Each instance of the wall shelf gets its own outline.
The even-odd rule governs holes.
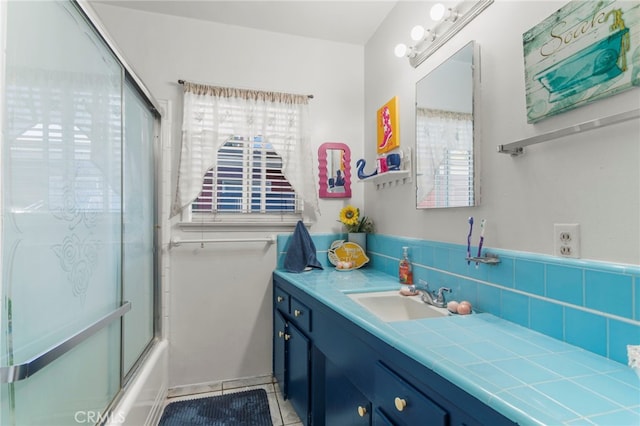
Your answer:
[[[398,171],[388,171],[384,173],[376,175],[363,179],[359,180],[359,182],[371,182],[375,184],[377,189],[388,187],[397,186],[412,182],[410,170],[400,170]]]
[[[412,151],[410,147],[408,147],[400,150],[402,158],[401,170],[390,170],[384,173],[364,178],[365,179],[359,179],[359,182],[370,182],[375,184],[377,190],[403,185],[412,182],[411,170],[412,168]]]

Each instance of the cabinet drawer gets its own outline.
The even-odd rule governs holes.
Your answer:
[[[275,287],[274,292],[274,306],[282,312],[289,313],[290,299],[290,295],[278,287]]]
[[[293,318],[293,322],[297,324],[302,330],[307,332],[311,332],[311,310],[305,305],[293,297],[290,300],[290,314]]]
[[[376,403],[386,415],[399,424],[408,425],[428,424],[429,425],[446,425],[448,420],[448,414],[439,406],[394,372],[390,370],[387,366],[379,362],[376,366],[375,376],[376,382],[375,387]]]
[[[373,426],[395,426],[379,408],[378,408],[374,411],[373,418]]]

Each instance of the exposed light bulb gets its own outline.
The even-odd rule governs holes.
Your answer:
[[[430,15],[431,19],[435,21],[439,21],[442,20],[445,15],[445,10],[446,12],[445,6],[441,3],[435,3],[437,4],[433,5],[430,11]]]
[[[411,36],[412,40],[416,41],[420,41],[424,39],[425,33],[425,28],[420,25],[415,25],[411,31]]]
[[[405,56],[407,52],[407,47],[405,44],[401,43],[397,45],[396,46],[394,50],[395,55],[400,58]]]

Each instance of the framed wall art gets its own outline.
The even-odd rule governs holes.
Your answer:
[[[398,100],[396,95],[377,111],[377,154],[383,154],[399,147],[400,147],[398,113]]]
[[[523,34],[523,42],[525,70],[527,121],[532,123],[557,114],[621,92],[640,84],[640,1],[611,0],[593,1],[573,0],[543,21]]]

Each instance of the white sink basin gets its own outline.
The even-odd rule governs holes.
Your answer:
[[[348,294],[350,298],[358,303],[385,322],[402,321],[427,318],[436,318],[446,316],[450,314],[446,308],[438,308],[422,302],[420,296],[401,296],[398,291],[384,291],[382,292],[356,293]]]

